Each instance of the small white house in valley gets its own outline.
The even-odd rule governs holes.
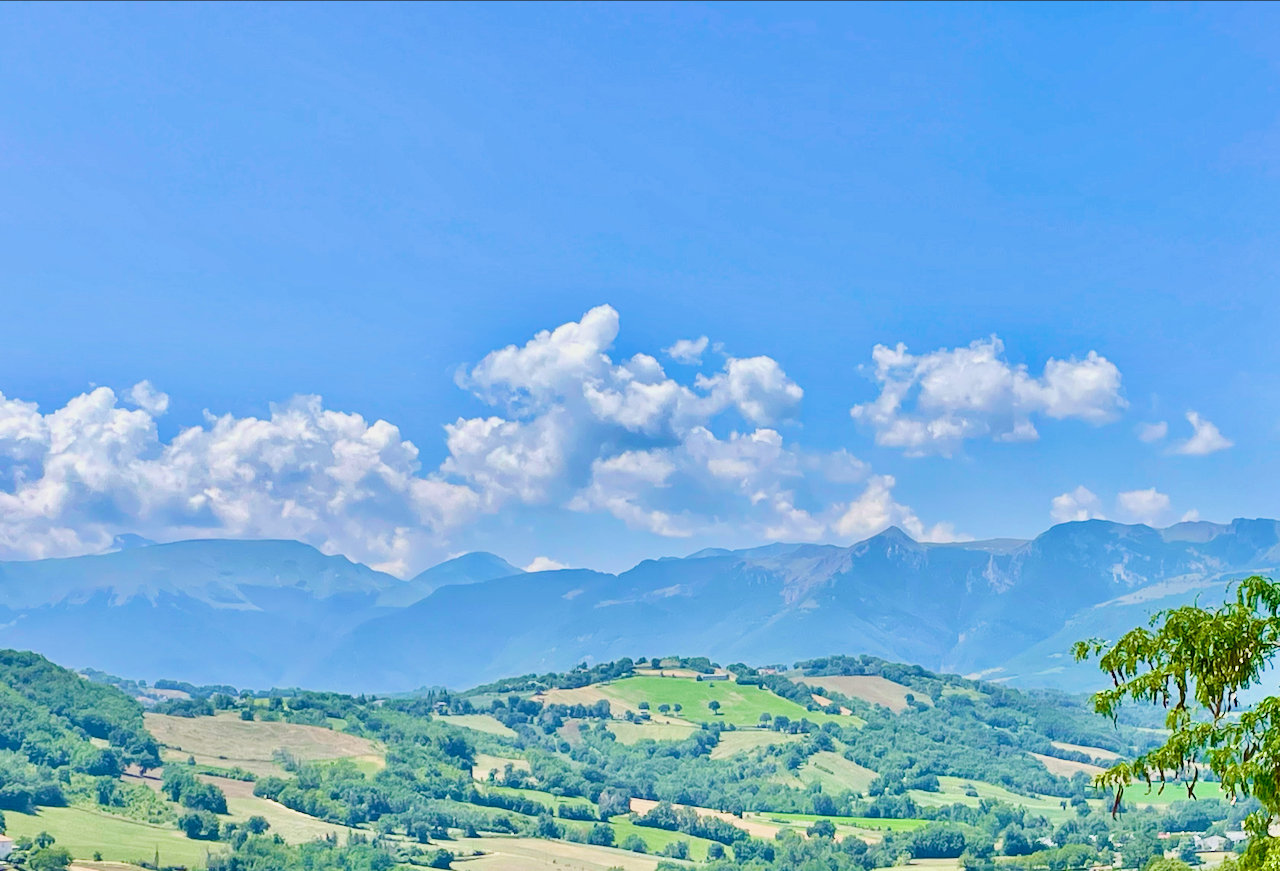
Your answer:
[[[14,840],[4,835],[0,835],[0,860],[5,859],[12,853],[14,846]]]

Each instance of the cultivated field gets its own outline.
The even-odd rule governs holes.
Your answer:
[[[511,757],[504,757],[481,753],[476,753],[472,770],[473,779],[486,782],[490,771],[497,771],[496,778],[500,781],[506,765],[511,764],[515,770],[528,772],[530,768],[528,761],[523,759]]]
[[[233,714],[223,714],[213,717],[187,718],[148,713],[145,717],[147,729],[171,751],[166,757],[175,760],[191,754],[201,764],[227,768],[238,767],[262,775],[283,773],[272,760],[276,750],[284,750],[300,760],[312,761],[348,758],[378,766],[384,761],[381,747],[365,739],[319,727],[298,725],[280,722],[243,721]]]
[[[1106,749],[1057,741],[1051,743],[1059,749],[1081,753],[1091,757],[1096,761],[1104,763],[1108,763],[1120,758],[1120,754]]]
[[[1050,773],[1070,778],[1079,771],[1091,776],[1105,770],[1100,766],[1087,763],[1061,759],[1047,755],[1032,753],[1031,755],[1043,764]]]
[[[207,851],[220,852],[227,848],[222,844],[189,840],[174,826],[154,826],[97,810],[80,807],[42,808],[36,815],[6,810],[7,834],[14,838],[24,836],[33,837],[43,831],[50,834],[77,859],[90,860],[95,851],[101,853],[104,860],[122,862],[152,861],[158,849],[162,865],[179,864],[191,867],[205,865]]]
[[[565,842],[511,837],[462,838],[450,845],[460,851],[483,850],[489,855],[475,858],[460,858],[455,860],[454,867],[466,871],[576,871],[607,871],[619,868],[625,871],[655,871],[661,858],[617,849]]]
[[[618,742],[629,745],[647,739],[659,741],[676,741],[686,739],[699,728],[691,723],[674,721],[634,723],[620,720],[610,722],[607,727],[617,738]]]
[[[688,807],[702,816],[719,819],[745,831],[754,836],[772,840],[780,830],[779,826],[771,824],[749,817],[738,817],[729,813],[701,807],[684,805],[674,805],[678,807]],[[652,800],[633,798],[630,801],[631,812],[645,814],[659,803]]]
[[[806,786],[819,782],[826,791],[834,793],[847,790],[865,794],[866,790],[877,775],[873,771],[845,758],[840,753],[832,751],[822,751],[813,755],[798,772],[798,778]]]
[[[476,731],[508,738],[514,738],[516,733],[511,729],[489,714],[468,714],[466,715],[453,715],[439,717],[440,721],[455,726],[464,727]]]
[[[652,677],[631,677],[594,687],[604,697],[637,711],[640,702],[649,702],[652,713],[662,704],[683,705],[679,717],[696,722],[718,721],[743,726],[756,726],[762,713],[768,713],[773,717],[786,716],[794,720],[805,718],[817,723],[832,721],[848,724],[852,718],[809,711],[797,703],[782,698],[760,687],[739,685],[731,682],[700,682],[692,679]],[[707,705],[713,700],[719,701],[720,712],[714,715]]]
[[[920,805],[936,806],[960,803],[976,807],[984,797],[1024,807],[1031,811],[1042,814],[1051,821],[1056,822],[1076,816],[1071,807],[1063,808],[1064,799],[1051,796],[1029,797],[1015,793],[996,785],[980,781],[954,777],[942,776],[939,780],[941,789],[937,792],[910,790],[907,794]],[[1090,803],[1097,809],[1103,808],[1102,800],[1094,800]],[[976,797],[965,794],[971,789],[977,793]]]
[[[808,686],[834,691],[849,697],[861,699],[871,704],[883,705],[898,714],[908,707],[906,696],[911,693],[919,701],[929,705],[931,700],[919,693],[912,693],[911,689],[903,685],[879,676],[867,675],[846,675],[813,677],[794,675],[792,679]]]
[[[740,753],[748,752],[758,748],[779,745],[799,740],[800,736],[768,730],[754,729],[740,729],[732,731],[722,731],[717,746],[711,750],[710,759],[725,759]]]
[[[927,825],[928,821],[920,819],[897,819],[860,817],[826,816],[815,814],[758,812],[748,813],[747,817],[789,826],[806,828],[816,821],[823,819],[829,820],[840,828],[846,828],[862,832],[909,832]]]

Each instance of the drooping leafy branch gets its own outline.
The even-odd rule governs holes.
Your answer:
[[[1163,705],[1168,711],[1165,722],[1169,735],[1164,744],[1131,760],[1119,762],[1095,778],[1097,786],[1114,790],[1113,812],[1118,810],[1126,787],[1135,782],[1183,785],[1191,798],[1205,767],[1220,779],[1224,793],[1234,798],[1254,796],[1264,808],[1246,822],[1252,841],[1241,863],[1247,869],[1280,864],[1280,849],[1273,858],[1268,853],[1276,840],[1267,835],[1272,820],[1280,816],[1280,697],[1270,696],[1242,709],[1240,693],[1257,685],[1280,648],[1280,585],[1257,574],[1238,582],[1233,599],[1215,610],[1191,605],[1156,613],[1147,627],[1134,628],[1112,645],[1096,640],[1080,642],[1073,648],[1077,661],[1097,658],[1100,667],[1111,676],[1114,686],[1093,696],[1096,711],[1115,720],[1126,701]]]

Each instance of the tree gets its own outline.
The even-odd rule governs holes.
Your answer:
[[[589,844],[610,847],[614,846],[615,840],[615,833],[613,827],[604,822],[594,824],[588,833],[587,840]]]
[[[670,704],[663,703],[658,706],[659,712],[665,715],[670,712],[671,708]]]
[[[263,834],[270,828],[270,824],[265,817],[255,815],[248,818],[246,825],[251,834],[258,835]]]
[[[42,831],[35,836],[33,843],[37,849],[46,849],[54,845],[56,839],[46,831]]]
[[[26,862],[26,867],[32,871],[66,871],[72,860],[71,854],[65,848],[49,846],[37,849],[30,854]]]
[[[806,832],[810,837],[820,837],[833,838],[837,832],[834,824],[831,820],[825,819],[819,819],[809,826]]]
[[[647,843],[636,834],[630,834],[624,838],[620,845],[621,849],[643,854],[648,852]]]
[[[719,712],[721,705],[719,701],[714,699],[708,702],[708,707],[713,713],[713,715],[719,715]]]
[[[1251,871],[1280,862],[1279,840],[1268,835],[1269,824],[1280,814],[1280,696],[1269,696],[1242,710],[1239,697],[1241,692],[1257,684],[1280,650],[1280,585],[1257,574],[1241,581],[1225,604],[1217,608],[1185,606],[1156,613],[1147,626],[1132,629],[1112,645],[1096,639],[1078,643],[1073,650],[1078,661],[1096,658],[1101,669],[1110,674],[1114,686],[1093,696],[1095,710],[1115,721],[1126,701],[1163,705],[1168,711],[1164,721],[1169,734],[1164,744],[1129,761],[1121,761],[1095,778],[1097,785],[1114,790],[1113,813],[1119,810],[1126,786],[1137,781],[1164,786],[1172,779],[1194,797],[1201,766],[1207,764],[1230,798],[1253,796],[1263,807],[1249,816],[1244,827],[1252,838],[1240,861],[1241,871]],[[1126,844],[1125,865],[1131,866]]]
[[[1014,827],[1005,831],[1002,846],[1002,853],[1006,856],[1024,856],[1032,853],[1032,846],[1022,829]]]
[[[965,850],[967,843],[964,833],[954,825],[931,823],[911,834],[909,848],[912,858],[921,859],[933,858],[948,859],[958,858]]]
[[[450,868],[455,855],[446,849],[438,849],[432,853],[428,859],[428,867],[439,869],[446,869]]]

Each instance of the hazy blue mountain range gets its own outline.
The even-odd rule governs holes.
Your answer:
[[[1255,571],[1271,575],[1280,561],[1280,522],[1238,519],[1229,524],[1183,523],[1163,530],[1093,520],[1056,526],[1034,539],[923,545],[894,528],[851,547],[781,543],[737,552],[709,548],[686,557],[648,560],[618,575],[575,569],[527,574],[491,554],[466,554],[404,581],[293,541],[198,541],[131,547],[107,555],[0,564],[0,637],[7,646],[34,649],[70,666],[89,665],[126,676],[260,687],[296,684],[346,690],[403,691],[428,684],[463,686],[509,674],[567,668],[580,661],[672,653],[705,654],[722,661],[782,662],[829,653],[867,653],[938,669],[1076,690],[1097,683],[1097,672],[1070,664],[1066,651],[1075,639],[1111,636],[1144,620],[1152,610],[1193,600],[1220,602],[1229,581]]]

